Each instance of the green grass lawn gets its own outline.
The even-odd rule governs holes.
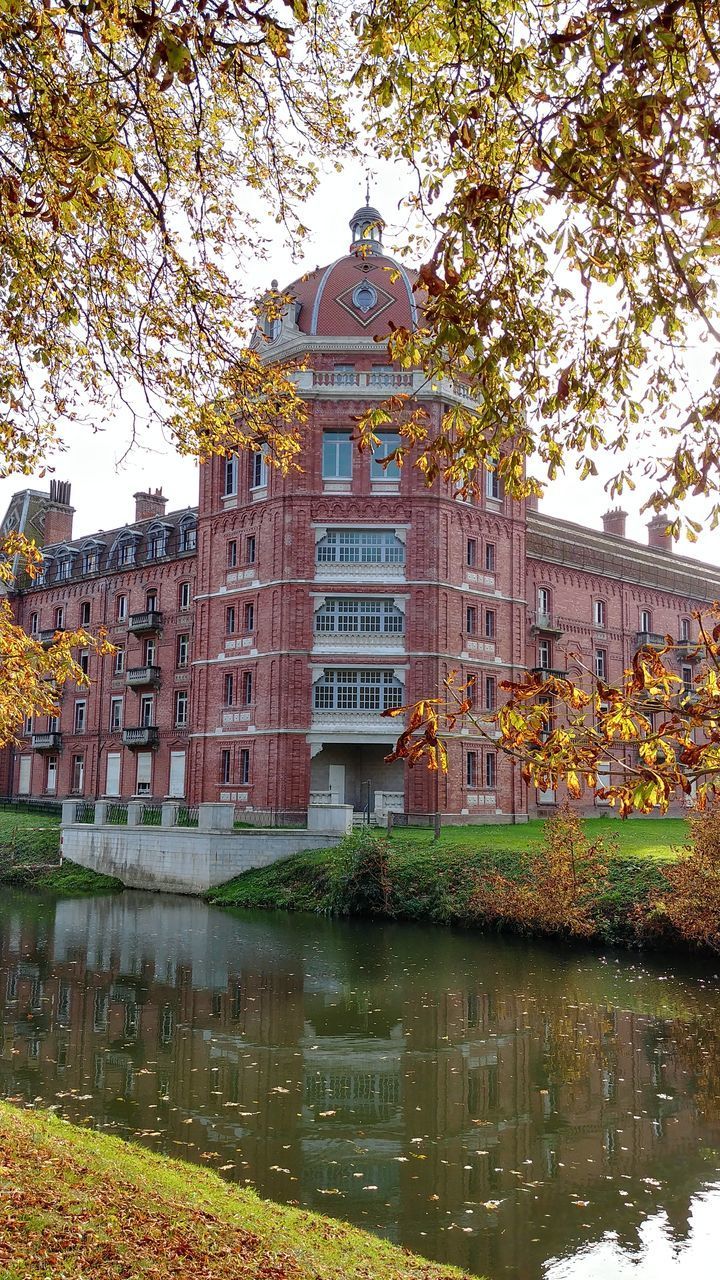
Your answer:
[[[0,809],[0,881],[14,886],[62,896],[74,896],[115,891],[122,888],[120,881],[85,869],[67,861],[60,865],[60,816],[55,814],[24,810],[15,807]]]
[[[519,852],[539,847],[545,823],[543,818],[519,825],[487,825],[447,826],[442,828],[439,840],[434,842],[432,832],[426,828],[396,828],[391,835],[393,847],[428,845],[440,850],[473,852]],[[639,858],[666,859],[673,855],[673,850],[687,843],[689,838],[688,824],[684,818],[633,818],[625,820],[609,817],[586,819],[583,825],[587,835],[594,839],[600,837],[616,845],[619,856]]]
[[[434,1264],[349,1225],[315,1214],[263,1200],[250,1189],[231,1186],[214,1173],[143,1151],[117,1139],[74,1127],[44,1113],[21,1111],[0,1102],[0,1141],[7,1208],[0,1217],[0,1275],[5,1280],[41,1280],[50,1276],[73,1280],[142,1280],[200,1280],[418,1280],[461,1280],[461,1273],[451,1266]]]

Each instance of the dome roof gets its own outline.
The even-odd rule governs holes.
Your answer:
[[[376,209],[367,204],[354,214],[350,222],[352,241],[349,253],[323,268],[319,268],[291,284],[288,291],[294,295],[300,305],[297,322],[300,331],[310,335],[362,338],[383,338],[395,327],[417,328],[417,304],[412,289],[417,275],[386,255],[382,243],[383,218]]]

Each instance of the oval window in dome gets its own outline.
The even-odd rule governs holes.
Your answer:
[[[376,305],[378,300],[378,296],[377,292],[373,286],[367,282],[363,282],[356,287],[353,291],[352,298],[353,303],[356,308],[365,314],[371,311]]]

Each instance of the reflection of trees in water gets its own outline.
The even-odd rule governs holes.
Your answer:
[[[542,1068],[547,1086],[568,1086],[580,1081],[588,1081],[592,1070],[606,1073],[614,1067],[617,1049],[615,1034],[615,1017],[611,1010],[596,1010],[591,1015],[587,1009],[572,1008],[566,999],[561,998],[553,1005],[546,1002],[543,1007]]]
[[[687,1022],[672,1021],[667,1028],[666,1054],[673,1061],[678,1075],[682,1072],[687,1074],[688,1080],[684,1082],[700,1115],[707,1121],[720,1121],[720,1011],[701,1018],[694,1018]]]

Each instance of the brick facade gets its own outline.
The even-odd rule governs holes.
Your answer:
[[[136,495],[136,521],[122,529],[72,541],[69,492],[16,494],[4,525],[36,533],[48,553],[45,585],[22,583],[13,600],[18,619],[29,631],[79,626],[89,603],[88,627],[106,626],[112,642],[125,649],[125,668],[90,657],[91,691],[64,690],[59,725],[32,725],[17,748],[0,762],[10,794],[164,797],[183,790],[189,802],[229,800],[241,811],[303,810],[310,799],[337,798],[355,805],[443,813],[465,821],[514,821],[547,809],[558,797],[529,794],[516,769],[488,743],[464,732],[450,737],[450,773],[442,777],[384,761],[401,722],[381,718],[381,709],[434,692],[451,670],[475,679],[476,704],[492,708],[502,681],[535,666],[565,670],[582,681],[601,664],[608,679],[618,679],[637,645],[638,633],[691,635],[690,611],[720,596],[720,570],[673,554],[657,520],[650,522],[648,548],[625,539],[623,512],[608,512],[603,533],[589,531],[503,497],[489,474],[477,499],[461,501],[442,482],[428,490],[414,467],[384,469],[349,443],[354,421],[365,409],[394,393],[412,393],[438,427],[445,407],[466,395],[450,377],[431,387],[419,374],[393,368],[379,338],[387,323],[416,324],[411,276],[384,256],[379,231],[368,254],[357,251],[367,211],[359,210],[352,223],[354,251],[289,287],[290,304],[264,337],[267,359],[303,357],[297,383],[308,408],[302,471],[283,476],[258,453],[215,459],[201,467],[198,509],[164,515],[165,497],[158,491]],[[112,698],[122,699],[122,729],[111,717]],[[44,527],[66,538],[50,545]],[[125,617],[118,617],[118,597],[126,597]],[[84,699],[87,707],[79,722],[75,704]]]

